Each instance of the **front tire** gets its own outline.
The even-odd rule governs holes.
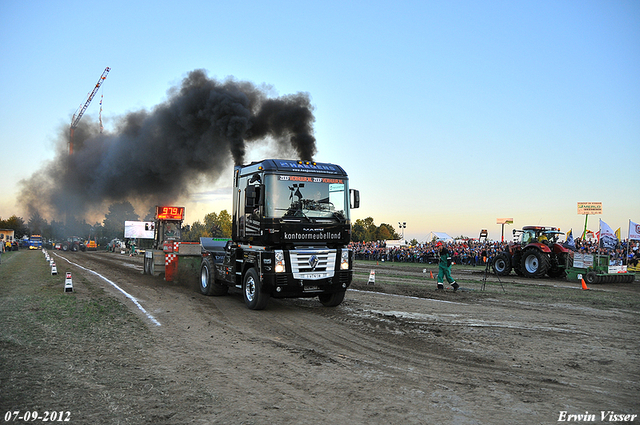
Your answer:
[[[265,308],[270,298],[269,294],[264,292],[257,272],[255,268],[250,268],[245,273],[243,281],[243,294],[245,302],[248,308],[254,310],[261,310]]]
[[[346,291],[340,291],[335,293],[329,294],[322,294],[318,296],[320,302],[326,307],[333,307],[337,306],[342,303],[344,299]]]
[[[207,295],[220,296],[227,294],[228,290],[228,286],[216,284],[211,263],[209,259],[205,258],[201,265],[201,270],[200,291],[203,295]]]
[[[565,269],[557,267],[555,268],[553,267],[549,269],[548,274],[550,278],[564,279],[566,277],[566,273]]]
[[[540,278],[545,276],[549,268],[549,258],[536,248],[529,248],[524,251],[522,257],[521,270],[524,276],[530,278]]]
[[[510,259],[508,255],[504,252],[497,255],[496,256],[493,262],[493,269],[496,275],[502,276],[506,276],[510,274],[512,269]]]

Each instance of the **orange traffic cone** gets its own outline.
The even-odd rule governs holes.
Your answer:
[[[582,286],[582,290],[589,290],[589,289],[586,284],[584,280],[585,279],[581,279]]]
[[[434,279],[433,273],[434,272],[430,271],[430,279]]]

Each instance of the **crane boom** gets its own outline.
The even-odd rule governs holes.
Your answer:
[[[79,122],[92,100],[95,95],[106,78],[110,70],[110,67],[106,67],[97,83],[93,89],[89,94],[84,104],[80,106],[76,112],[73,116],[70,128],[69,155],[73,154],[73,143],[74,129],[78,126]]]

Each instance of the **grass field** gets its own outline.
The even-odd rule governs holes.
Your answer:
[[[65,266],[59,263],[57,276],[53,274],[41,251],[23,251],[4,253],[0,267],[0,392],[0,406],[3,412],[10,410],[68,410],[65,406],[76,405],[72,400],[86,398],[87,390],[102,380],[108,380],[113,372],[113,366],[99,363],[101,354],[119,351],[126,357],[146,348],[150,339],[147,329],[139,318],[118,301],[90,282],[83,280],[74,283],[74,287],[82,286],[82,291],[64,292]]]

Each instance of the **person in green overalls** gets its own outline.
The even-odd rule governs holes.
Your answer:
[[[452,278],[451,274],[451,270],[452,260],[449,252],[447,248],[443,245],[440,252],[439,269],[437,279],[437,290],[444,290],[443,279],[446,278],[447,282],[451,284],[455,293],[459,287],[456,281]]]

